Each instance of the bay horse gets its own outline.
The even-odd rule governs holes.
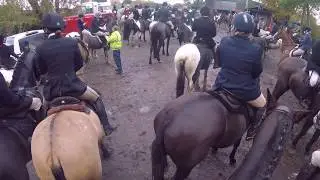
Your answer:
[[[154,129],[156,136],[152,144],[152,176],[154,180],[164,180],[164,173],[167,163],[167,155],[169,155],[177,167],[174,178],[176,180],[182,180],[186,178],[197,164],[205,158],[210,148],[224,148],[234,144],[236,146],[231,154],[234,156],[235,150],[240,144],[241,138],[247,129],[248,123],[243,115],[229,112],[226,106],[219,100],[215,97],[204,92],[197,92],[189,95],[182,96],[168,103],[156,116],[154,120]],[[283,152],[283,147],[271,150],[268,146],[272,142],[283,141],[287,139],[282,137],[286,134],[287,124],[291,124],[286,115],[288,112],[275,104],[269,91],[268,92],[267,115],[255,140],[254,151],[250,153],[243,169],[236,173],[245,175],[249,178],[252,173],[255,177],[262,166],[267,165],[263,168],[268,168],[268,164],[259,164],[259,159],[252,160],[257,156],[269,163],[280,160],[273,159],[275,153]],[[265,156],[264,152],[268,152],[268,156]],[[282,136],[277,136],[282,133]]]
[[[198,91],[200,90],[199,84],[200,70],[205,70],[204,75],[203,91],[206,91],[207,81],[207,77],[208,69],[210,65],[213,58],[212,50],[207,48],[206,45],[199,44],[197,45],[189,43],[182,46],[178,49],[176,53],[174,58],[175,70],[177,75],[176,90],[176,98],[184,94],[185,79],[187,79],[188,83],[187,89],[189,93],[194,89]]]
[[[150,28],[150,40],[151,42],[150,49],[149,64],[152,64],[152,56],[158,60],[158,62],[161,62],[160,57],[160,51],[161,47],[163,47],[162,52],[164,56],[165,54],[165,49],[164,51],[165,42],[163,41],[167,40],[166,53],[167,56],[169,56],[169,46],[171,35],[171,31],[170,27],[166,23],[160,22],[152,22],[150,25],[149,30]]]
[[[284,59],[279,63],[278,68],[279,66],[277,78],[278,78],[274,89],[272,95],[277,101],[283,94],[289,90],[291,90],[300,103],[300,104],[304,102],[309,99],[312,99],[312,101],[307,102],[307,106],[308,110],[304,110],[296,119],[295,124],[305,119],[305,123],[299,134],[295,137],[292,144],[294,148],[297,144],[299,139],[306,134],[308,130],[313,124],[313,119],[320,109],[320,94],[317,93],[310,90],[305,81],[308,75],[305,70],[307,64],[306,60],[301,59],[297,57],[289,57]],[[305,152],[308,153],[312,145],[317,139],[320,135],[320,130],[317,129],[314,134],[312,138],[308,143],[305,149]]]
[[[45,116],[45,112],[42,107],[39,111],[27,110],[23,110],[13,115],[8,115],[8,117],[1,117],[0,124],[0,157],[0,179],[21,180],[29,180],[29,176],[28,171],[26,165],[31,159],[30,143],[28,141],[28,134],[32,133],[33,130],[38,122]],[[29,68],[32,68],[33,64],[30,60],[32,59],[32,52],[24,58],[19,58],[14,71],[9,87],[12,91],[22,96],[34,97],[38,97],[42,99],[42,97],[40,93],[36,87],[36,78],[30,73]]]

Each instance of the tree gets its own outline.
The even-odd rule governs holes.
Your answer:
[[[287,10],[289,9],[293,9],[297,11],[301,14],[301,22],[303,25],[307,25],[310,26],[311,24],[311,18],[310,18],[312,14],[311,12],[316,9],[319,9],[320,5],[320,1],[318,0],[280,0],[280,6],[285,9]],[[306,22],[305,20],[306,18]]]

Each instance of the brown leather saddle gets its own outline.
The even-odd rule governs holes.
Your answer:
[[[49,103],[49,107],[47,113],[48,116],[52,114],[67,110],[82,112],[89,114],[90,112],[90,110],[86,103],[76,98],[68,96],[63,96],[65,97],[59,97],[54,99],[50,102]]]
[[[245,117],[248,123],[250,123],[251,122],[254,115],[253,107],[252,107],[232,93],[225,89],[221,88],[218,89],[209,91],[206,92],[213,96],[221,102],[226,108],[229,112],[237,114],[243,114]]]

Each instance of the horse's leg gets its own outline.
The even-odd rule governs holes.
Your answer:
[[[164,39],[160,41],[162,41],[162,54],[165,55],[165,40]]]
[[[143,38],[144,42],[146,42],[145,33],[145,31],[143,31]]]
[[[204,73],[204,78],[203,87],[203,91],[206,91],[207,83],[207,77],[208,69],[206,69]]]
[[[317,128],[312,137],[306,146],[305,150],[305,154],[309,154],[310,152],[311,147],[314,143],[315,142],[317,141],[320,135],[320,130],[318,129]]]
[[[177,169],[174,176],[174,180],[185,180],[188,176],[190,173],[192,169],[193,168],[187,168],[177,167]]]
[[[231,153],[230,154],[229,158],[229,162],[231,166],[234,166],[236,163],[235,155],[238,148],[241,142],[241,138],[233,145],[233,149]]]
[[[151,41],[150,48],[150,53],[149,60],[149,64],[152,64],[152,54],[154,53],[153,50],[154,46],[153,48],[154,43]]]
[[[108,49],[109,48],[105,47],[103,48],[106,61],[107,64],[109,64],[108,57],[109,57],[108,54]]]
[[[166,48],[167,46],[166,51],[167,49],[167,54],[165,55],[169,56],[169,48],[170,36],[167,38],[167,44]]]
[[[296,146],[300,138],[304,136],[312,125],[313,125],[313,120],[312,118],[308,118],[303,126],[300,132],[292,142],[292,145],[295,149],[296,147]]]

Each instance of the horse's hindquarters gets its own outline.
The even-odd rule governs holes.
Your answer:
[[[102,131],[97,117],[92,111],[89,116],[87,114],[74,111],[65,111],[51,115],[40,123],[35,130],[32,139],[31,147],[33,162],[37,173],[40,179],[54,179],[54,175],[52,174],[52,170],[62,169],[65,177],[70,180],[101,179],[102,173],[100,156],[99,151],[99,141],[102,136]]]

